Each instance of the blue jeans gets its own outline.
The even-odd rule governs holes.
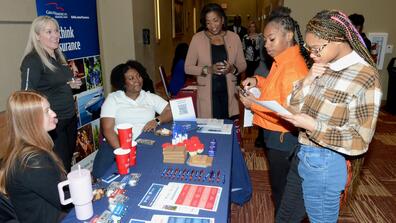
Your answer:
[[[298,167],[299,174],[302,179],[302,184],[304,203],[311,223],[324,222],[328,223],[337,222],[339,212],[340,196],[345,187],[347,179],[347,171],[346,162],[344,156],[329,149],[303,145],[302,144],[300,150],[297,155],[300,160]]]

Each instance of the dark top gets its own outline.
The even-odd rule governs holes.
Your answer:
[[[249,61],[259,61],[260,59],[260,43],[256,40],[258,40],[258,38],[254,39],[250,38],[248,34],[246,34],[243,38],[242,40],[244,49],[245,57],[246,60]]]
[[[30,158],[27,163],[27,167],[22,167],[19,160],[14,167],[14,171],[7,180],[6,186],[11,202],[13,205],[19,221],[25,223],[33,222],[34,223],[51,223],[58,222],[61,214],[61,206],[57,188],[57,184],[62,180],[60,171],[49,155],[44,152],[42,152],[37,155]]]
[[[214,64],[218,62],[222,62],[227,61],[228,55],[227,57],[227,52],[225,46],[226,45],[213,45],[212,43],[211,48],[212,64]],[[219,75],[213,74],[212,77],[212,88],[214,92],[221,91],[227,91],[226,79],[225,75]]]
[[[75,115],[73,95],[72,90],[67,82],[72,80],[73,75],[69,67],[52,58],[50,58],[51,63],[57,68],[55,72],[52,71],[43,64],[39,56],[35,51],[26,56],[23,60],[20,68],[21,72],[21,89],[24,90],[31,89],[40,92],[46,96],[50,104],[51,108],[57,115],[58,119],[66,119],[71,118]]]
[[[184,63],[186,62],[182,59],[180,59],[176,64],[174,70],[172,71],[172,75],[169,87],[169,89],[171,93],[171,95],[177,95],[181,88],[183,88],[185,83],[186,76],[184,68]]]
[[[213,74],[212,77],[212,114],[213,118],[220,119],[225,119],[229,118],[228,107],[228,91],[227,86],[226,75],[221,75]],[[225,45],[211,45],[211,49],[212,65],[218,62],[222,62],[227,61],[228,57]]]
[[[242,40],[243,36],[247,34],[247,30],[246,28],[242,26],[238,28],[239,29],[235,31],[237,32],[235,32],[234,27],[232,24],[230,27],[229,25],[227,29],[231,31],[236,33],[240,38],[240,40]]]

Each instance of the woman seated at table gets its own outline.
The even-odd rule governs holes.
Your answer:
[[[116,91],[109,94],[104,103],[101,110],[101,126],[105,140],[101,144],[94,161],[92,174],[96,177],[102,177],[114,161],[113,149],[119,148],[120,144],[118,139],[116,125],[126,123],[132,124],[133,128],[133,139],[137,138],[142,131],[153,131],[159,124],[168,122],[172,120],[171,110],[168,102],[163,99],[158,95],[142,90],[143,82],[142,75],[147,75],[146,70],[138,61],[128,61],[127,63],[118,65],[111,71],[111,84]]]
[[[0,177],[0,192],[8,197],[14,207],[19,222],[34,222],[47,223],[59,222],[63,214],[58,193],[57,184],[65,179],[65,171],[62,162],[54,152],[53,148],[54,144],[48,132],[56,128],[57,120],[55,112],[51,110],[50,105],[46,98],[38,93],[27,91],[16,91],[9,97],[5,114],[6,118],[7,136],[5,140],[4,155],[1,166]]]

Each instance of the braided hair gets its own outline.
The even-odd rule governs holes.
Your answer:
[[[365,46],[364,41],[354,26],[345,14],[339,11],[333,10],[323,10],[315,15],[307,24],[306,32],[310,32],[322,39],[330,41],[341,42],[348,42],[351,48],[355,51],[369,64],[375,68],[375,64],[370,54]]]
[[[309,69],[312,65],[312,60],[309,53],[305,47],[303,47],[304,43],[304,42],[300,29],[298,22],[293,19],[290,15],[291,11],[289,8],[285,7],[280,7],[270,13],[268,20],[268,23],[273,22],[280,25],[285,31],[289,31],[293,33],[296,38],[297,36],[297,42],[295,38],[293,43],[297,43],[299,46],[301,55],[302,55]]]

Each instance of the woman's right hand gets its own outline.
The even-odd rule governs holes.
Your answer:
[[[213,74],[219,75],[223,75],[227,73],[226,64],[223,62],[218,62],[214,64],[213,64],[211,68]]]
[[[309,70],[308,74],[305,78],[303,83],[305,84],[303,85],[310,85],[314,80],[322,75],[328,67],[329,66],[328,64],[318,63],[314,63],[310,70]]]
[[[244,89],[249,89],[256,86],[257,84],[257,79],[253,77],[249,77],[242,81],[242,86],[243,84]]]
[[[82,82],[80,78],[74,78],[70,81],[66,83],[69,84],[72,89],[80,89],[80,88],[82,84]]]

